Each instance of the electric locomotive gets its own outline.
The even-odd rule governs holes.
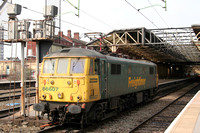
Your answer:
[[[34,105],[34,110],[39,111],[43,114],[47,113],[50,121],[58,121],[62,123],[70,123],[77,122],[81,124],[89,124],[96,121],[99,121],[109,116],[129,107],[133,107],[135,104],[146,101],[154,96],[158,83],[156,66],[153,62],[131,60],[104,55],[92,50],[77,48],[68,48],[55,53],[50,54],[44,57],[42,64],[41,72],[39,78],[39,97],[40,103]]]

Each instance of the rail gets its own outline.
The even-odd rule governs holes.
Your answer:
[[[20,88],[21,81],[0,81],[0,90],[6,89],[7,90],[9,88],[13,89],[15,87],[16,88]],[[35,87],[36,80],[26,80],[25,83],[27,86],[28,87]]]

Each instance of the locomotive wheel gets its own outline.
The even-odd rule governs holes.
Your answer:
[[[81,124],[81,128],[84,128],[85,121],[84,117],[85,118],[84,116],[86,115],[82,114],[80,124]]]
[[[117,112],[118,111],[119,114],[123,109],[123,103],[121,99],[120,98],[119,104]]]
[[[48,117],[49,121],[56,122],[59,120],[59,116],[57,111],[53,111],[49,114],[51,115],[48,115]]]
[[[143,94],[144,98],[144,102],[148,102],[150,100],[149,91],[145,91]]]
[[[96,107],[95,110],[94,117],[96,121],[101,121],[103,117],[103,111],[101,106],[100,105]]]

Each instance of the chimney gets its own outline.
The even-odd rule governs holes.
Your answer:
[[[63,32],[61,31],[57,33],[59,34],[58,35],[61,37],[63,37]]]
[[[75,32],[74,35],[74,39],[80,40],[79,39],[79,32]]]
[[[68,32],[67,36],[71,38],[71,30],[68,30]]]

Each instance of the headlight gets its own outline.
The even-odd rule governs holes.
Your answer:
[[[53,79],[50,83],[51,83],[53,86],[55,82],[54,81]]]
[[[58,93],[58,95],[57,95],[59,99],[62,99],[63,97],[63,93]]]
[[[67,81],[67,83],[70,87],[71,84],[71,81]]]
[[[81,100],[82,97],[80,95],[76,97],[78,98],[76,99]]]
[[[43,98],[46,99],[46,95],[42,95]]]

